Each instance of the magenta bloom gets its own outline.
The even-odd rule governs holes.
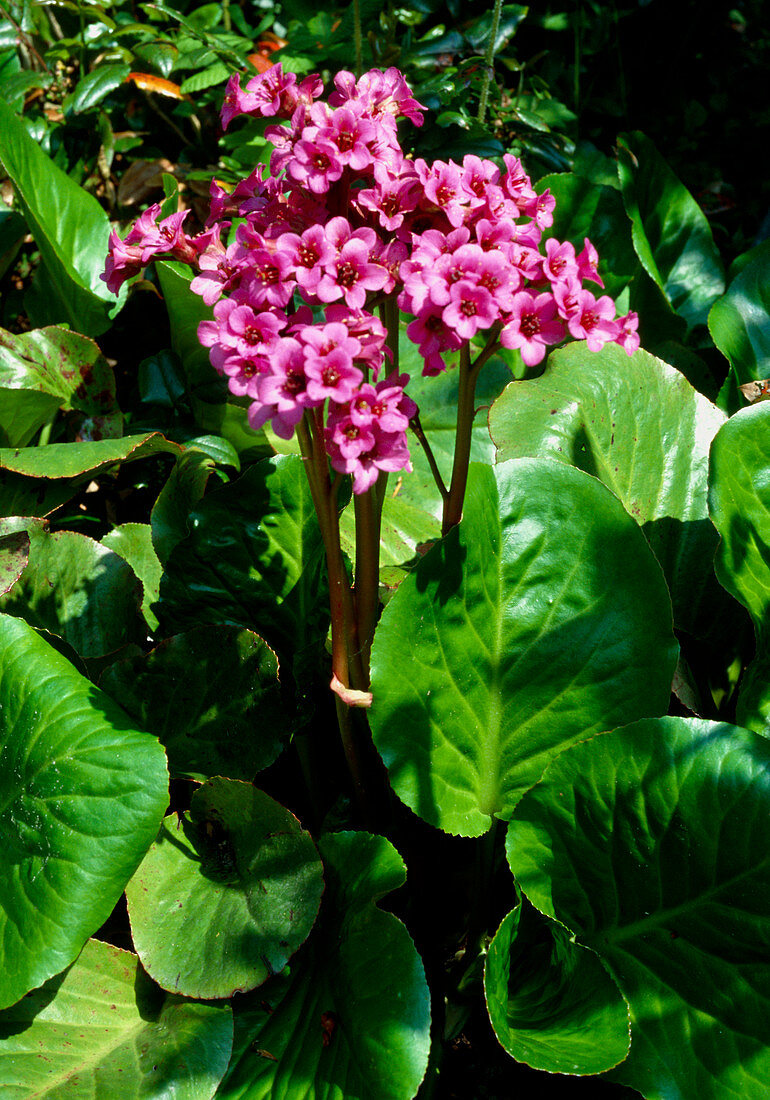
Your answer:
[[[563,324],[556,319],[556,304],[552,295],[548,293],[543,293],[536,296],[526,290],[514,295],[511,314],[501,333],[501,342],[504,347],[520,349],[523,361],[528,366],[534,366],[541,362],[546,352],[546,346],[558,343],[563,339],[565,334]]]

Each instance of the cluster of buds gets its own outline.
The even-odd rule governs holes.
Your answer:
[[[229,192],[213,182],[208,226],[200,236],[185,237],[182,213],[159,221],[159,206],[146,210],[123,241],[113,232],[104,280],[114,292],[154,256],[169,256],[195,267],[191,288],[213,307],[213,320],[201,323],[198,336],[234,394],[250,398],[249,422],[256,430],[270,421],[276,434],[288,439],[307,411],[314,417],[334,470],[352,475],[354,492],[364,493],[383,471],[410,469],[406,430],[417,409],[404,390],[409,378],[392,366],[395,334],[387,332],[381,320],[389,299],[413,318],[406,331],[424,359],[423,374],[434,375],[446,369],[445,356],[480,336],[490,346],[518,348],[527,366],[541,363],[547,348],[568,337],[585,340],[593,351],[614,340],[631,354],[639,344],[634,313],[617,319],[613,301],[583,288],[586,281],[601,287],[596,251],[587,239],[579,255],[571,244],[541,237],[553,223],[554,200],[548,191],[538,196],[516,157],[504,156],[504,169],[470,154],[460,163],[409,159],[400,148],[396,124],[401,117],[421,126],[424,112],[397,69],[369,72],[356,81],[350,72],[336,74],[334,91],[324,103],[320,77],[298,80],[276,65],[241,88],[238,74],[228,83],[222,117],[225,128],[236,116],[273,117],[282,122],[265,132],[273,147],[268,177],[261,166]],[[236,231],[228,235],[233,217],[240,219]]]

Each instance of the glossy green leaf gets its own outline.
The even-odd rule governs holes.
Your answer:
[[[0,1013],[0,1088],[6,1100],[28,1100],[32,1097],[44,1097],[48,1100],[92,1100],[96,1096],[132,1100],[173,1095],[178,1100],[210,1100],[226,1068],[232,1047],[233,1024],[230,1007],[199,1004],[160,992],[143,972],[135,955],[96,940],[89,940],[75,963],[61,976],[52,979],[18,1004]]]
[[[188,522],[192,511],[202,498],[214,463],[210,456],[196,449],[186,451],[179,457],[151,511],[151,524],[153,545],[161,562],[165,565],[174,547],[189,534]]]
[[[710,493],[709,500],[712,519],[721,538],[716,557],[717,576],[724,587],[747,608],[754,624],[757,645],[755,658],[744,674],[737,706],[737,721],[748,728],[770,737],[770,403],[762,401],[739,412],[728,421],[716,436],[711,450]]]
[[[161,585],[160,618],[169,630],[181,630],[206,622],[234,622],[255,630],[281,653],[297,651],[325,634],[328,617],[328,602],[322,541],[302,461],[292,456],[270,458],[256,464],[238,479],[207,494],[190,516],[190,534],[175,546],[167,562]]]
[[[102,539],[102,544],[122,558],[131,568],[142,585],[141,611],[150,631],[154,632],[158,626],[158,620],[151,606],[158,601],[162,567],[153,547],[151,526],[147,524],[133,523],[126,523],[115,528]]]
[[[706,323],[709,309],[724,290],[724,271],[705,215],[648,138],[639,131],[620,136],[618,143],[618,169],[623,201],[632,223],[633,244],[644,268],[661,289],[674,309],[692,326]]]
[[[287,739],[290,727],[278,680],[278,662],[272,650],[253,632],[233,626],[204,626],[161,642],[151,653],[113,664],[99,683],[142,727],[155,734],[166,748],[171,775],[203,780],[214,775],[247,780],[274,761]]]
[[[618,988],[595,953],[573,943],[563,927],[548,920],[526,903],[521,903],[504,918],[489,947],[484,970],[485,998],[493,1028],[503,1048],[515,1059],[536,1069],[565,1074],[593,1074],[608,1071],[626,1058],[630,1042],[628,1008]]]
[[[605,288],[591,287],[597,295],[606,293],[614,297],[628,284],[638,268],[638,262],[631,239],[631,225],[626,214],[621,197],[616,188],[597,184],[585,177],[572,173],[550,174],[538,181],[536,190],[541,193],[547,188],[556,201],[553,225],[544,231],[543,238],[553,237],[560,241],[570,241],[578,253],[583,249],[585,238],[589,238],[599,253],[599,272],[605,284]]]
[[[27,229],[23,218],[0,201],[0,278],[2,278],[13,263],[26,235]]]
[[[232,1063],[217,1095],[223,1100],[375,1100],[412,1100],[426,1072],[429,1051],[430,999],[422,963],[406,928],[393,914],[382,911],[375,902],[405,883],[404,861],[385,838],[362,833],[340,833],[325,835],[319,843],[328,883],[318,928],[292,969],[290,980],[283,975],[264,987],[236,1015],[236,1035]]]
[[[122,461],[131,461],[165,453],[177,455],[184,449],[157,433],[114,439],[58,444],[20,449],[0,449],[0,515],[45,516],[64,503],[91,480]]]
[[[318,913],[323,885],[322,865],[313,841],[290,812],[262,792],[245,783],[215,777],[199,788],[193,796],[190,814],[167,816],[159,835],[126,890],[134,945],[146,970],[163,988],[192,997],[222,998],[254,988],[281,971],[310,932]]]
[[[4,615],[0,617],[0,844],[5,855],[0,870],[0,1007],[6,1007],[71,963],[87,939],[107,918],[155,835],[168,801],[167,776],[163,751],[155,738],[134,728],[123,712],[23,621]]]
[[[743,269],[731,284],[726,294],[713,305],[708,319],[709,329],[716,345],[728,358],[739,383],[767,379],[770,375],[770,243],[767,243]]]
[[[0,610],[17,616],[35,627],[42,627],[61,637],[83,657],[98,657],[114,651],[128,643],[141,641],[144,631],[138,614],[142,591],[132,569],[120,556],[84,535],[69,531],[50,533],[40,530],[32,538],[29,565],[9,594],[0,599]]]
[[[397,796],[424,819],[452,833],[475,837],[487,831],[494,817],[508,818],[522,793],[538,779],[551,758],[569,743],[632,717],[665,713],[678,651],[672,632],[671,605],[662,574],[640,530],[613,495],[595,479],[566,465],[543,459],[521,459],[489,467],[471,464],[464,520],[422,559],[385,609],[375,635],[372,657],[372,732]]]
[[[179,455],[184,450],[181,446],[166,439],[158,432],[141,435],[129,436],[123,438],[77,443],[50,444],[44,447],[19,449],[0,449],[0,468],[30,478],[67,479],[86,474],[93,478],[105,469],[122,461],[131,461],[163,453]]]
[[[76,114],[85,112],[96,106],[111,92],[120,86],[129,75],[130,69],[129,64],[109,63],[100,63],[90,72],[80,79],[75,87],[69,102],[72,111]]]
[[[770,1072],[770,863],[767,847],[767,821],[770,816],[770,746],[765,739],[731,725],[669,717],[635,723],[571,748],[553,763],[540,783],[523,797],[508,828],[508,859],[519,884],[531,902],[601,956],[630,1005],[632,1037],[629,1059],[612,1075],[651,1100],[698,1096],[699,1100],[765,1100]]]
[[[103,271],[108,247],[109,223],[105,212],[94,197],[83,190],[48,158],[10,108],[0,100],[0,161],[14,184],[20,207],[38,247],[49,278],[52,294],[48,302],[49,322],[67,321],[78,331],[90,336],[98,336],[106,330],[125,298],[125,290],[116,300],[99,277]]]
[[[726,417],[710,402],[695,390],[681,373],[640,349],[630,358],[614,343],[592,353],[581,341],[554,352],[542,377],[510,384],[490,411],[490,431],[501,459],[541,456],[561,460],[599,478],[618,498],[643,529],[663,569],[672,597],[676,625],[694,634],[706,634],[717,616],[721,593],[713,575],[713,560],[718,537],[708,517],[707,486],[709,446]]]
[[[207,349],[201,345],[197,337],[198,326],[202,320],[211,320],[212,311],[201,298],[190,290],[192,272],[179,263],[159,262],[156,266],[169,317],[173,350],[180,360],[189,391],[197,424],[202,432],[222,434],[239,452],[264,442],[264,434],[252,431],[248,426],[247,409],[228,402],[227,382],[212,367]]]

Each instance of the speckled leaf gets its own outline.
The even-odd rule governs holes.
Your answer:
[[[7,389],[37,391],[57,397],[62,409],[76,409],[90,416],[103,416],[113,412],[116,407],[115,378],[112,370],[94,340],[59,326],[52,326],[17,335],[0,329],[0,385]]]
[[[169,797],[164,753],[155,738],[134,728],[126,715],[24,622],[2,614],[0,618],[0,808],[0,843],[4,857],[0,867],[0,1007],[8,1006],[71,963],[87,938],[104,923],[157,831]]]
[[[31,545],[29,565],[10,593],[0,599],[0,610],[19,616],[35,627],[43,627],[62,637],[83,657],[103,656],[132,641],[141,641],[143,633],[139,612],[141,588],[132,570],[121,557],[84,535],[68,531],[50,533],[41,530],[35,532]]]
[[[730,593],[746,606],[753,621],[757,642],[755,659],[744,673],[737,705],[737,722],[770,737],[770,403],[762,401],[739,412],[725,424],[715,438],[711,451],[710,502],[712,519],[721,537],[716,562],[718,579]]]
[[[163,988],[192,997],[221,998],[254,988],[279,972],[307,937],[318,913],[323,885],[322,865],[313,841],[293,815],[267,795],[246,783],[215,777],[194,793],[190,813],[167,816],[159,835],[126,890],[134,945],[145,968]]]
[[[705,634],[712,626],[720,606],[727,603],[713,576],[713,559],[718,537],[708,517],[707,484],[709,446],[726,417],[710,402],[695,390],[681,373],[641,349],[630,358],[616,345],[607,345],[599,352],[590,352],[582,341],[554,352],[542,377],[509,385],[490,411],[490,429],[500,460],[529,456],[551,457],[575,466],[601,479],[642,527],[663,569],[672,596],[676,625],[694,634]]]
[[[28,1100],[42,1096],[49,1100],[92,1100],[96,1097],[144,1100],[148,1097],[173,1097],[177,1100],[210,1100],[228,1064],[232,1045],[232,1016],[230,1007],[195,1003],[159,991],[142,970],[135,955],[96,940],[89,940],[75,963],[64,974],[52,979],[18,1004],[0,1013],[0,1086],[5,1100]]]
[[[43,521],[20,517],[0,519],[0,596],[5,595],[22,575],[28,564],[30,548],[30,530],[39,529]]]
[[[484,973],[485,996],[492,1026],[501,1045],[513,1058],[536,1069],[563,1074],[594,1074],[606,1071],[626,1059],[630,1042],[628,1008],[617,986],[595,953],[574,943],[562,926],[545,918],[526,902],[518,904],[504,919],[489,946]]]
[[[203,780],[215,775],[248,780],[275,760],[290,734],[290,722],[278,679],[278,662],[272,650],[255,633],[235,626],[205,626],[163,641],[148,654],[113,664],[99,683],[142,727],[157,735],[167,751],[171,775]]]
[[[507,856],[519,886],[538,909],[562,923],[578,942],[598,953],[616,980],[631,1009],[632,1047],[627,1061],[611,1074],[650,1100],[697,1097],[701,1100],[765,1100],[770,1070],[770,864],[766,839],[770,814],[770,744],[753,733],[725,724],[670,717],[645,721],[598,736],[563,753],[517,807],[508,831]]]
[[[387,839],[363,833],[341,833],[324,835],[319,843],[328,882],[318,927],[287,978],[284,974],[263,987],[236,1012],[236,1034],[232,1063],[217,1095],[222,1100],[409,1100],[415,1096],[426,1072],[429,1051],[430,999],[422,963],[406,928],[397,917],[380,909],[375,902],[404,884],[406,867]]]
[[[471,463],[464,520],[423,558],[386,607],[376,631],[372,656],[372,733],[397,795],[421,817],[449,832],[475,837],[487,831],[494,817],[508,818],[522,793],[538,779],[551,758],[571,742],[635,716],[657,715],[666,711],[678,648],[672,634],[671,605],[663,576],[638,526],[605,487],[582,471],[545,459],[520,459],[489,467]]]

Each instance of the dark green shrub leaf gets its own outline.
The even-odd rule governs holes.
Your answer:
[[[23,621],[0,615],[0,807],[0,842],[5,856],[0,874],[0,1007],[8,1006],[71,963],[87,939],[106,919],[155,835],[168,801],[167,776],[163,751],[155,738],[134,728],[123,712]]]
[[[611,1069],[626,1058],[630,1042],[628,1008],[618,988],[594,952],[573,943],[563,926],[547,920],[527,903],[520,904],[505,917],[489,947],[484,974],[485,996],[492,1026],[502,1046],[515,1059],[537,1069],[563,1074],[595,1074]]]
[[[9,594],[0,599],[0,609],[23,619],[35,627],[42,627],[63,638],[83,657],[98,657],[114,651],[127,643],[141,641],[144,632],[138,615],[141,591],[133,571],[121,557],[83,534],[69,531],[50,533],[39,529],[32,539],[28,566]]]
[[[107,63],[102,62],[94,69],[83,77],[76,85],[68,104],[75,114],[86,112],[96,106],[111,92],[120,86],[129,75],[130,69],[129,64]]]
[[[767,379],[770,375],[770,243],[765,244],[731,284],[726,294],[713,305],[708,319],[709,329],[716,345],[728,358],[739,383]]]
[[[172,549],[161,584],[160,618],[169,630],[182,630],[202,623],[233,622],[258,631],[280,654],[297,651],[324,634],[329,612],[322,541],[302,460],[293,456],[270,458],[252,466],[239,479],[209,493],[190,516],[190,534]]]
[[[575,466],[599,478],[620,500],[628,512],[642,527],[662,567],[671,592],[676,625],[694,634],[705,634],[714,624],[721,594],[713,575],[713,560],[718,537],[708,517],[707,487],[708,457],[711,441],[726,417],[691,386],[682,374],[640,349],[630,359],[618,345],[607,345],[599,352],[590,352],[581,341],[554,352],[542,377],[509,385],[490,411],[490,430],[501,460],[530,456],[553,458]]]
[[[721,538],[716,557],[717,576],[724,587],[747,608],[754,624],[757,646],[756,657],[744,674],[737,706],[737,720],[748,728],[770,737],[770,403],[762,401],[737,413],[721,428],[712,445],[709,500],[712,518]]]
[[[100,684],[132,717],[139,725],[155,734],[166,748],[171,775],[203,780],[214,775],[250,780],[277,757],[287,738],[290,725],[278,682],[278,662],[272,650],[253,632],[233,626],[207,626],[167,639],[148,654],[110,666]]]
[[[90,336],[98,336],[106,330],[125,299],[125,290],[116,300],[99,277],[104,268],[108,245],[109,227],[107,216],[95,198],[83,190],[48,158],[10,108],[0,100],[0,160],[14,185],[21,209],[41,254],[52,292],[47,304],[50,322],[67,321],[78,331]]]
[[[424,557],[384,610],[375,637],[372,656],[372,732],[398,796],[425,820],[457,835],[476,836],[486,832],[493,817],[508,818],[522,793],[539,778],[550,759],[568,744],[631,717],[660,714],[667,709],[677,650],[672,631],[671,607],[663,576],[638,526],[606,488],[583,472],[549,460],[523,459],[488,467],[472,463],[463,522]]]
[[[656,1100],[677,1096],[719,1100],[729,1097],[764,1100],[770,1072],[770,862],[767,849],[767,821],[770,814],[770,744],[752,733],[726,724],[669,717],[641,722],[598,736],[565,752],[549,768],[542,781],[522,797],[509,828],[507,847],[510,865],[522,890],[534,905],[602,957],[630,1005],[632,1036],[630,1056],[612,1076]]]
[[[279,1096],[326,1100],[331,1097],[375,1097],[379,1100],[412,1100],[426,1072],[429,1048],[430,998],[422,963],[406,928],[396,917],[377,908],[376,901],[405,883],[404,862],[386,838],[362,833],[327,834],[319,843],[328,881],[319,926],[288,977],[282,976],[261,989],[236,1018],[236,1037],[231,1065],[218,1093],[222,1100],[272,1100]]]
[[[210,1100],[226,1068],[232,1047],[232,1017],[230,1007],[199,1004],[160,992],[142,970],[135,955],[96,940],[89,940],[75,963],[62,975],[53,979],[12,1008],[0,1013],[0,1087],[8,1098],[45,1097],[49,1100],[82,1100],[99,1095],[129,1100],[172,1095],[180,1100]]]
[[[618,169],[623,201],[632,223],[633,243],[642,265],[664,293],[674,310],[686,320],[689,327],[706,323],[709,309],[724,290],[724,271],[706,217],[690,194],[660,155],[650,139],[638,131],[618,137]]]
[[[167,816],[159,835],[126,890],[134,944],[145,969],[164,988],[192,997],[222,998],[254,988],[282,970],[289,959],[308,936],[318,913],[323,885],[322,864],[312,840],[289,811],[248,784],[215,777],[194,794],[190,814]]]

